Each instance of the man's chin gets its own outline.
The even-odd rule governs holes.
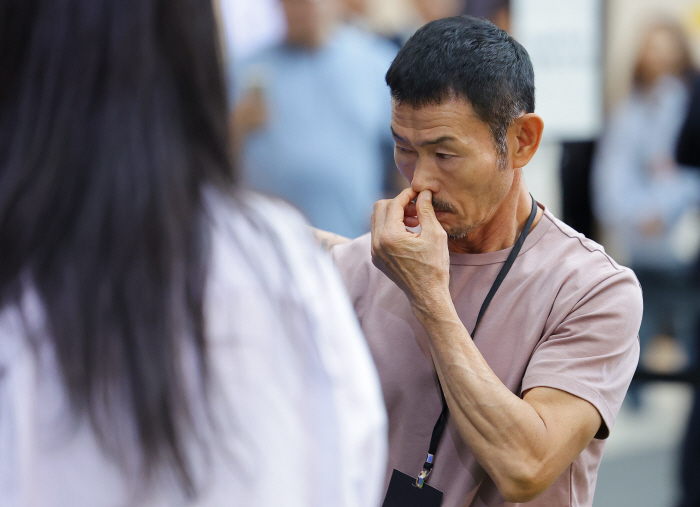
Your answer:
[[[451,240],[461,240],[465,238],[468,234],[468,231],[463,230],[459,230],[455,232],[448,232],[448,239]]]
[[[454,226],[450,227],[443,224],[443,229],[445,229],[447,235],[450,240],[461,240],[467,237],[474,227]]]
[[[442,228],[446,231],[447,235],[450,240],[460,240],[465,238],[476,227],[472,226],[467,226],[460,224],[456,225],[453,223],[449,223],[454,221],[454,214],[447,211],[443,211],[441,212],[436,212],[436,217]]]

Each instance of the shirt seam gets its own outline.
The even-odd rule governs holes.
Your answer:
[[[564,235],[569,238],[577,240],[582,247],[591,253],[596,254],[596,253],[602,255],[613,268],[617,270],[622,270],[622,266],[621,266],[610,257],[605,251],[598,248],[592,248],[586,245],[583,241],[580,234],[578,235],[574,235],[570,234],[563,229],[555,220],[550,220],[553,225]]]

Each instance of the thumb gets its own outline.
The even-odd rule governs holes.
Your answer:
[[[429,190],[423,190],[418,196],[416,202],[416,210],[418,219],[422,230],[426,230],[426,228],[433,229],[436,227],[441,227],[436,217],[432,203],[432,192]]]

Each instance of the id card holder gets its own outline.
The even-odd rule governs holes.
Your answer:
[[[442,503],[443,493],[440,491],[426,484],[420,488],[416,486],[416,479],[404,473],[394,469],[391,478],[385,499],[382,507],[440,507]]]

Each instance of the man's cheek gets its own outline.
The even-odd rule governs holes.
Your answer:
[[[397,168],[402,175],[406,178],[410,184],[413,178],[413,173],[414,173],[412,164],[407,163],[404,161],[400,161],[398,157],[395,157],[395,163]]]

